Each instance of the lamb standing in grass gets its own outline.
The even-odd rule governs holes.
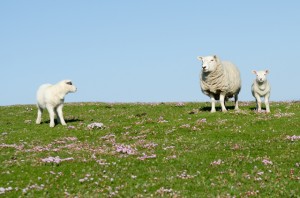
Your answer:
[[[62,125],[66,125],[66,123],[63,117],[63,112],[62,112],[64,100],[65,95],[72,92],[76,92],[77,88],[74,86],[70,80],[63,80],[54,85],[48,84],[44,84],[40,86],[37,92],[37,100],[38,114],[36,122],[36,124],[40,124],[42,115],[43,109],[47,108],[50,118],[50,127],[54,127],[55,125],[54,118],[56,113],[58,119]]]
[[[267,114],[268,113],[270,112],[269,101],[270,94],[271,88],[266,76],[269,72],[269,70],[261,71],[257,71],[253,70],[252,73],[256,75],[256,79],[254,81],[252,85],[252,94],[255,98],[256,99],[257,111],[260,112],[261,112],[261,97],[264,97],[266,109]]]
[[[238,110],[238,95],[241,89],[241,80],[240,73],[237,67],[233,63],[225,61],[220,61],[216,55],[203,57],[197,56],[198,60],[202,61],[202,71],[200,75],[200,83],[202,92],[207,95],[211,98],[212,107],[211,108],[211,112],[216,112],[215,104],[215,100],[220,100],[222,111],[226,112],[227,110],[225,106],[225,100],[234,97],[235,101],[235,110]]]

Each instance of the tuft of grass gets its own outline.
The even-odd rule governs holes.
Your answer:
[[[300,101],[293,102],[271,102],[271,114],[253,112],[255,104],[251,102],[242,102],[240,111],[236,112],[231,109],[226,113],[210,113],[210,103],[126,103],[122,104],[108,103],[74,103],[64,105],[64,115],[68,126],[57,125],[53,128],[49,128],[49,118],[47,112],[44,112],[42,125],[35,125],[36,109],[33,105],[0,106],[0,195],[7,197],[57,197],[169,197],[246,197],[250,196],[269,197],[300,197],[300,129]],[[104,123],[104,128],[89,128],[90,123]]]

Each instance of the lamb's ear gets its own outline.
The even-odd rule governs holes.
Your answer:
[[[270,71],[269,70],[265,70],[265,74],[269,74]]]
[[[197,56],[197,59],[201,61],[203,60],[203,57],[199,56]]]
[[[256,75],[258,73],[254,70],[252,70],[252,73]]]

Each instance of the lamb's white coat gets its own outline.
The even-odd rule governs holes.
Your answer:
[[[44,84],[40,86],[37,92],[37,101],[38,113],[37,117],[36,124],[40,124],[41,122],[42,117],[42,113],[45,108],[48,110],[50,118],[50,127],[54,127],[55,125],[54,118],[56,113],[58,119],[62,125],[66,125],[66,123],[63,117],[63,112],[62,112],[65,95],[72,92],[76,92],[77,88],[72,83],[70,80],[63,80],[54,85],[48,84]]]
[[[268,113],[270,112],[269,101],[270,94],[271,88],[270,84],[266,77],[270,70],[258,71],[253,70],[252,73],[256,74],[256,78],[253,83],[252,86],[251,91],[252,89],[252,95],[255,97],[256,101],[257,111],[260,112],[261,112],[261,98],[264,97],[265,104],[266,108],[266,112]]]
[[[226,99],[234,97],[235,101],[235,110],[238,110],[238,95],[241,89],[241,79],[239,70],[233,63],[226,61],[222,61],[216,56],[204,56],[206,57],[197,56],[198,60],[202,61],[202,71],[200,75],[200,83],[202,92],[207,95],[211,98],[212,107],[211,108],[211,112],[216,112],[215,105],[215,100],[220,100],[221,106],[223,112],[227,111],[225,104]]]

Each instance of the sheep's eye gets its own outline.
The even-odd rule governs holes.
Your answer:
[[[212,58],[211,62],[214,61]]]
[[[72,85],[72,82],[66,82],[66,84],[71,85]]]

